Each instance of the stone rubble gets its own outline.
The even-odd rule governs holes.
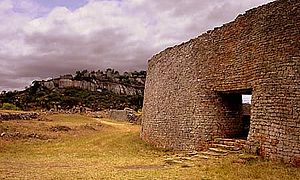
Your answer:
[[[39,113],[33,112],[0,112],[0,121],[3,120],[1,121],[14,120],[24,120],[37,119],[39,117]]]

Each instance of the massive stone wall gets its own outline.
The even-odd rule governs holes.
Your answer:
[[[252,94],[251,121],[250,130],[247,139],[250,146],[256,146],[262,156],[287,162],[299,161],[300,157],[300,46],[300,0],[278,0],[271,3],[248,11],[243,15],[238,16],[235,21],[224,25],[187,42],[165,50],[155,56],[149,61],[145,91],[142,127],[141,137],[146,141],[160,147],[165,147],[179,149],[201,149],[206,147],[212,139],[219,137],[234,137],[242,132],[242,94]]]

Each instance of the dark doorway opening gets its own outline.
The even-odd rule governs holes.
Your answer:
[[[221,129],[220,132],[221,137],[239,139],[247,139],[248,133],[249,133],[251,117],[251,99],[252,89],[242,89],[244,90],[228,91],[218,92],[220,99],[221,99],[220,118]]]
[[[246,139],[247,139],[250,128],[251,112],[251,100],[252,96],[250,95],[248,95],[242,94],[242,98],[243,102],[242,107],[243,116],[242,114],[243,128],[244,130],[242,136]]]

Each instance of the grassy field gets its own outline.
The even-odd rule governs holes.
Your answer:
[[[286,180],[291,179],[300,179],[300,169],[277,163],[267,161],[256,158],[244,158],[248,155],[240,155],[234,154],[223,157],[209,157],[198,155],[192,156],[187,152],[177,152],[157,149],[141,141],[139,137],[140,126],[117,122],[106,119],[95,119],[79,115],[51,115],[38,120],[22,121],[0,121],[0,179],[189,179],[187,180],[197,179],[282,179]]]

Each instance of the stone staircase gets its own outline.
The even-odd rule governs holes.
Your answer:
[[[221,138],[217,138],[213,141],[212,146],[212,147],[224,149],[232,151],[237,151],[242,150],[245,146],[247,141],[243,139],[229,139]]]
[[[212,142],[211,146],[206,153],[216,153],[222,155],[222,154],[225,155],[229,153],[240,153],[243,148],[245,147],[246,141],[247,140],[239,139],[229,139],[221,138],[217,138]]]
[[[210,148],[209,148],[205,151],[193,151],[180,154],[175,154],[171,156],[167,156],[165,160],[166,164],[178,164],[183,166],[181,167],[191,167],[195,165],[195,162],[200,159],[218,159],[224,157],[225,157],[230,154],[237,154],[239,158],[243,159],[248,158],[249,158],[249,155],[245,155],[242,150],[246,145],[246,140],[238,139],[231,139],[217,138],[211,143]],[[251,157],[252,159],[257,157],[255,156]]]

